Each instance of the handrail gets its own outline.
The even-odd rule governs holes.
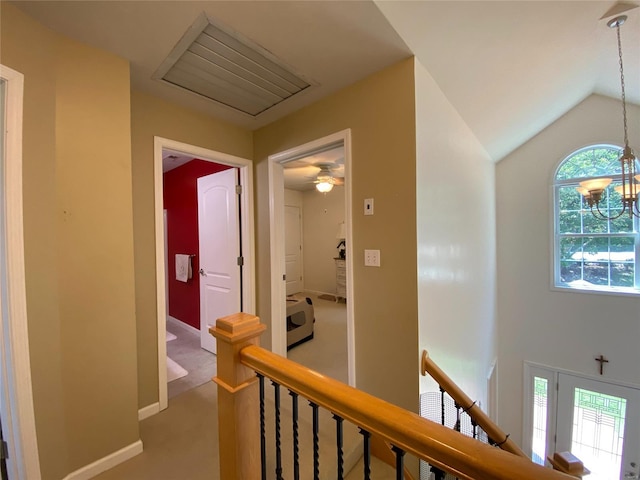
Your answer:
[[[356,425],[429,463],[462,479],[475,480],[511,480],[515,479],[558,480],[568,480],[572,477],[536,464],[526,459],[487,445],[394,405],[295,363],[253,344],[238,348],[238,358],[241,364],[270,379]]]
[[[526,458],[528,458],[526,454],[513,442],[505,432],[488,417],[476,403],[472,401],[458,385],[445,373],[440,368],[429,356],[428,352],[425,349],[422,354],[421,371],[423,376],[428,372],[444,391],[452,397],[455,403],[465,410],[465,411],[474,421],[478,425],[486,432],[490,439],[495,442],[502,449],[516,455]]]

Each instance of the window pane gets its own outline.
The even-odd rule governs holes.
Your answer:
[[[573,282],[577,282],[581,281],[582,277],[582,262],[568,261],[562,261],[561,263],[560,282],[564,284],[569,284]]]
[[[584,178],[620,174],[621,172],[621,166],[619,160],[621,149],[610,147],[598,146],[600,147],[591,147],[577,152],[563,162],[556,175],[556,179],[560,180],[564,180],[576,178]]]
[[[574,186],[563,186],[558,189],[559,213],[559,233],[582,233],[582,197],[577,191]]]
[[[633,287],[635,274],[635,250],[634,239],[629,237],[613,237],[610,241],[611,249],[610,258],[611,256],[610,274],[612,286],[623,287]]]
[[[541,465],[545,465],[546,451],[547,421],[547,405],[548,381],[546,378],[534,377],[533,422],[532,447],[532,461]]]
[[[635,259],[635,240],[632,236],[618,237],[600,236],[578,237],[567,236],[560,239],[560,283],[576,287],[601,286],[624,287],[634,287]]]
[[[608,264],[603,262],[585,262],[583,270],[584,280],[589,283],[596,285],[605,286],[609,285],[609,279]]]

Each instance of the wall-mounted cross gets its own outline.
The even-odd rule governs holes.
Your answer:
[[[608,361],[603,355],[599,355],[601,356],[595,358],[596,361],[600,363],[600,375],[603,375],[603,369],[604,363],[609,363],[609,359]]]

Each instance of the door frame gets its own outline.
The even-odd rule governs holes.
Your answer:
[[[636,390],[640,390],[640,385],[618,380],[611,379],[607,377],[597,376],[528,361],[524,361],[524,390],[522,424],[522,442],[523,450],[531,459],[532,453],[532,447],[533,419],[532,414],[533,410],[532,399],[533,392],[532,383],[534,376],[548,379],[547,428],[547,446],[552,445],[556,450],[556,438],[558,399],[558,382],[561,374]],[[554,453],[546,451],[546,455]]]
[[[22,166],[22,140],[24,75],[12,69],[0,64],[0,77],[6,81],[5,109],[6,113],[6,147],[3,157],[4,180],[2,188],[5,201],[3,237],[6,270],[1,273],[4,286],[2,293],[2,326],[0,330],[0,349],[3,373],[2,377],[3,411],[3,428],[9,449],[8,469],[12,477],[41,479],[35,419],[29,351],[24,252]]]
[[[156,273],[156,293],[158,352],[159,400],[159,410],[165,410],[168,405],[168,398],[166,370],[166,323],[167,313],[165,293],[165,262],[163,188],[162,150],[166,149],[186,154],[202,160],[238,168],[243,193],[240,197],[239,204],[242,214],[240,225],[242,233],[242,249],[244,257],[244,270],[242,294],[243,302],[243,311],[250,313],[255,313],[255,249],[254,226],[253,189],[253,164],[251,160],[165,138],[154,135],[154,194]]]
[[[345,189],[346,268],[347,278],[347,331],[348,373],[349,385],[356,386],[355,363],[355,339],[354,314],[352,208],[351,195],[352,188],[351,173],[351,129],[346,129],[335,133],[292,148],[269,156],[268,161],[270,240],[271,304],[272,352],[287,357],[286,332],[286,284],[283,280],[284,266],[284,185],[283,164],[333,144],[342,143],[344,147]]]

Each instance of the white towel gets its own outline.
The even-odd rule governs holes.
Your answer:
[[[176,270],[176,280],[184,282],[188,282],[188,279],[192,278],[191,259],[190,255],[184,254],[175,254]]]

